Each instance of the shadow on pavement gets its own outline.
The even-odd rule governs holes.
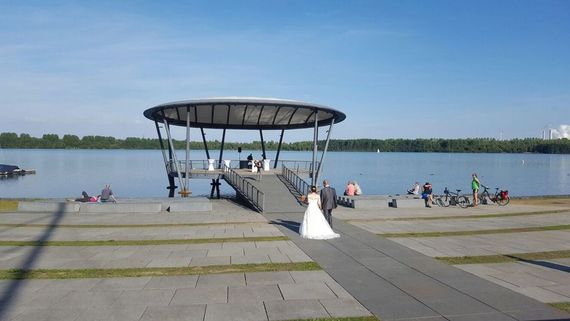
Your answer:
[[[546,261],[541,261],[524,259],[516,256],[508,255],[504,255],[507,257],[515,259],[519,261],[548,268],[568,273],[570,273],[570,267],[568,266],[552,262]]]
[[[299,233],[299,229],[300,223],[293,221],[279,219],[277,220],[271,220],[269,223],[271,224],[280,225],[287,228],[296,233]]]
[[[24,283],[27,276],[34,266],[45,248],[42,246],[34,246],[33,249],[20,266],[14,278],[7,286],[0,296],[0,320],[3,320],[9,309],[11,304],[17,299],[19,292]],[[61,203],[58,210],[51,221],[48,226],[42,234],[35,242],[42,243],[48,241],[61,220],[64,216],[64,210],[65,204]]]

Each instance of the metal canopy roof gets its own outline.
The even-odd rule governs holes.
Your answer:
[[[336,123],[343,121],[347,116],[343,113],[325,106],[290,100],[263,98],[235,97],[224,97],[222,98],[212,98],[181,101],[162,104],[151,108],[144,111],[144,116],[148,119],[163,123],[165,118],[169,124],[186,127],[187,121],[187,110],[190,114],[190,126],[199,128],[236,129],[294,129],[314,127],[314,113],[318,111],[318,127],[330,125],[332,120]]]

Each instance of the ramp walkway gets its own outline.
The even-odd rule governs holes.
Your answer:
[[[264,173],[261,179],[258,179],[257,176],[253,176],[247,177],[253,185],[265,194],[265,202],[263,212],[272,213],[286,213],[295,212],[304,213],[306,207],[300,202],[299,197],[300,196],[289,183],[276,173]]]
[[[335,219],[333,224],[336,232],[342,234],[340,238],[326,241],[308,240],[299,237],[298,228],[303,212],[299,211],[295,213],[263,213],[266,217],[327,272],[335,281],[345,289],[366,308],[383,321],[398,320],[416,321],[475,320],[570,320],[570,315],[561,311],[461,270],[433,259],[399,244],[383,238],[354,226]]]

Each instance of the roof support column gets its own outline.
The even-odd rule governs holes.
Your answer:
[[[334,118],[333,118],[329,127],[325,144],[323,152],[321,156],[321,159],[318,166],[317,175],[316,179],[318,182],[322,168],[326,152],[327,152],[330,137],[334,123]]]
[[[318,131],[318,110],[315,110],[314,123],[314,129],[313,150],[312,158],[311,179],[311,183],[312,187],[317,185],[316,178],[316,161],[317,153]]]
[[[220,151],[219,158],[218,168],[222,168],[222,160],[224,148],[225,138],[226,132],[226,128],[224,128],[222,138]]]
[[[282,146],[282,142],[284,134],[284,129],[281,130],[281,132],[278,147],[274,164],[274,168],[277,168],[277,165],[281,148]]]
[[[266,153],[265,144],[262,131],[261,129],[259,130],[260,134],[262,150],[262,157],[264,161],[266,158]]]
[[[169,183],[169,186],[166,188],[169,189],[169,197],[174,197],[174,192],[176,188],[174,181],[174,178],[170,175],[170,171],[169,160],[168,160],[164,146],[163,140],[158,122],[155,119],[155,125],[157,132],[159,140],[161,150],[161,154],[162,154]],[[171,152],[170,155],[172,155]]]
[[[155,125],[157,132],[159,140],[160,147],[163,158],[165,164],[166,172],[167,170],[167,175],[169,174],[167,169],[166,166],[168,163],[168,161],[164,147],[162,136],[159,127],[158,123],[155,119]]]
[[[176,155],[175,149],[170,131],[168,122],[165,116],[163,119],[165,125],[165,129],[167,134],[169,143],[172,153],[171,161],[173,161],[175,166],[174,166],[176,170],[178,177],[179,183],[182,187],[183,186],[180,169],[179,170],[178,161]]]
[[[206,140],[204,129],[202,127],[200,128],[203,140],[204,145],[207,158],[208,159],[210,159],[210,156]]]
[[[182,197],[189,197],[187,196],[191,193],[189,190],[189,160],[190,138],[190,108],[188,105],[186,111],[187,112],[186,127],[186,151],[185,172],[184,185],[181,192],[180,193]]]

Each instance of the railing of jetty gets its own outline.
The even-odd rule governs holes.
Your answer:
[[[239,175],[236,171],[231,168],[226,166],[223,164],[224,173],[224,177],[227,182],[239,193],[251,203],[258,211],[262,212],[264,208],[265,199],[265,195],[251,183],[243,177]]]
[[[294,188],[302,195],[308,195],[311,186],[294,171],[290,169],[285,166],[282,166],[282,176],[293,185]]]
[[[300,172],[312,172],[312,161],[294,160],[279,160],[277,166],[286,167],[293,171]],[[189,160],[188,163],[189,167],[189,171],[196,170],[207,170],[209,166],[209,162],[206,158],[201,160]],[[176,172],[175,162],[173,160],[166,163],[166,167],[169,173]],[[186,169],[186,160],[178,160],[178,168],[181,173],[185,173]],[[233,169],[239,168],[240,160],[229,160],[229,167]],[[222,160],[221,165],[217,159],[213,163],[214,169],[223,169],[225,164]],[[318,168],[318,161],[316,165]]]

